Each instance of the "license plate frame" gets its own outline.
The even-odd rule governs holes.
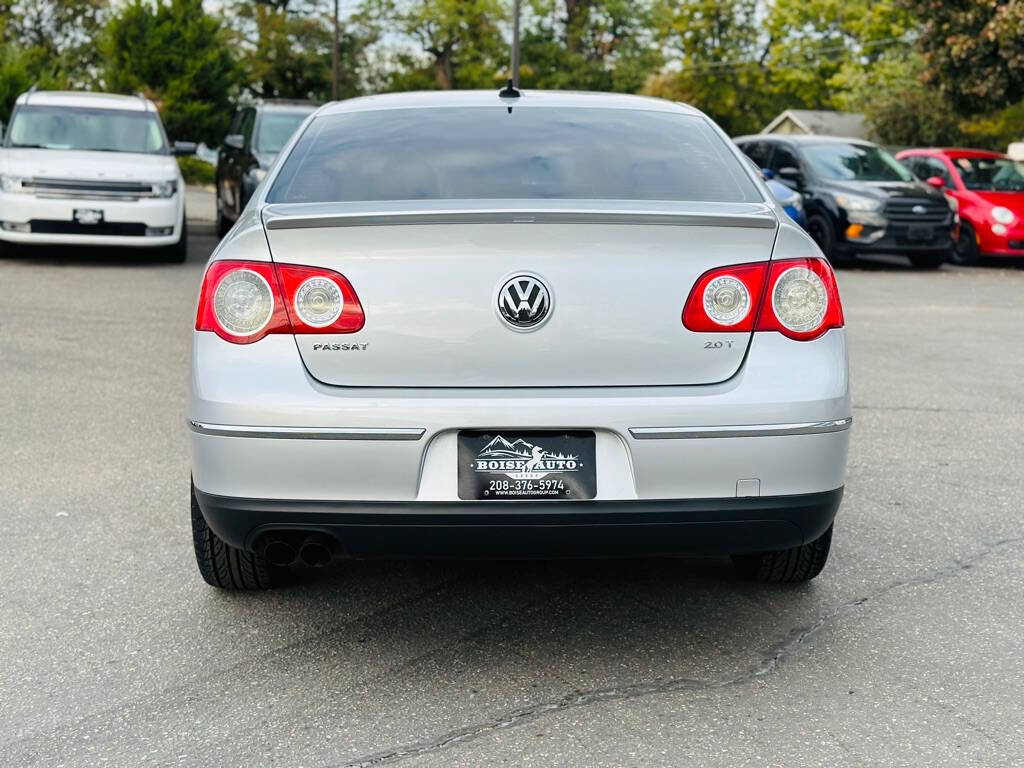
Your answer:
[[[935,227],[928,225],[909,225],[907,232],[907,240],[914,242],[927,242],[935,239]]]
[[[482,501],[500,501],[591,500],[597,495],[596,436],[593,430],[547,430],[490,429],[486,430],[463,430],[458,433],[458,495],[461,500]]]
[[[82,226],[96,226],[104,223],[105,216],[103,209],[95,209],[79,208],[73,210],[73,217],[75,222]]]

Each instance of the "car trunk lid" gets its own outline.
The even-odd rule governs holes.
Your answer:
[[[341,335],[301,334],[295,337],[303,361],[313,378],[330,385],[369,387],[556,387],[708,384],[731,378],[742,364],[750,333],[694,333],[683,327],[680,314],[692,286],[701,274],[717,266],[770,260],[778,222],[770,206],[750,203],[673,203],[585,201],[517,201],[510,203],[437,201],[421,204],[378,203],[271,205],[262,212],[274,261],[324,267],[344,274],[357,292],[367,320],[358,333]],[[548,315],[534,327],[517,327],[500,313],[501,288],[518,275],[545,285],[550,303]],[[538,297],[529,281],[513,284],[511,297],[527,316]]]

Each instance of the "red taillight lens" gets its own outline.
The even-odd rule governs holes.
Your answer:
[[[225,340],[241,344],[252,343],[271,333],[350,333],[360,330],[364,324],[364,313],[355,291],[344,276],[331,270],[270,262],[218,261],[210,265],[205,275],[200,295],[195,330],[214,332]]]
[[[354,289],[344,275],[328,270],[281,263],[277,269],[284,295],[287,297],[287,309],[294,333],[352,333],[361,329],[365,321],[363,310]]]
[[[839,293],[831,266],[823,259],[790,259],[771,263],[771,272],[755,331],[777,331],[790,338],[798,340],[811,340],[819,337],[832,328],[843,327],[844,321]]]
[[[684,307],[682,319],[686,329],[699,332],[727,332],[776,331],[796,340],[811,340],[819,337],[831,328],[842,327],[844,322],[840,299],[833,272],[828,262],[822,259],[789,259],[777,261],[717,268],[706,273],[697,280]]]
[[[748,332],[752,330],[763,291],[764,278],[767,271],[767,263],[755,263],[712,269],[697,280],[684,307],[682,319],[684,326],[691,331],[704,332]]]

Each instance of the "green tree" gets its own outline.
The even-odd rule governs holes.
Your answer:
[[[649,95],[688,102],[708,113],[728,132],[734,134],[758,129],[772,109],[763,105],[766,82],[765,43],[757,22],[758,0],[739,0],[724,4],[711,0],[686,0],[679,2],[664,0],[655,7],[655,21],[658,36],[670,62],[670,68],[648,80],[645,90]]]
[[[986,113],[1007,107],[1024,99],[1024,0],[910,0],[911,6],[923,23],[920,45],[925,64],[925,81],[943,93],[961,114]]]
[[[377,25],[387,32],[398,32],[430,58],[425,66],[418,63],[417,57],[404,52],[395,53],[390,60],[396,67],[385,86],[389,89],[399,90],[411,87],[458,88],[491,87],[507,72],[508,47],[502,35],[500,26],[507,18],[507,12],[501,0],[365,0],[359,15],[361,19]]]
[[[232,5],[236,33],[242,44],[241,64],[244,70],[249,91],[259,97],[308,99],[323,101],[330,98],[332,86],[332,64],[333,22],[326,10],[314,4],[297,4],[288,0],[246,0]],[[363,91],[361,74],[365,50],[373,35],[353,25],[345,25],[339,33],[339,98],[348,98],[359,94]]]
[[[99,66],[99,54],[94,42],[107,8],[106,0],[0,0],[0,121],[6,122],[17,96],[35,84],[39,88],[80,88],[92,86]]]
[[[241,73],[230,49],[225,31],[218,20],[204,12],[201,0],[131,0],[110,20],[102,42],[107,88],[120,92],[143,92],[159,104],[165,125],[171,138],[194,140],[216,143],[222,139],[233,112],[231,98],[240,85]]]
[[[872,138],[884,144],[899,146],[925,145],[938,146],[958,144],[963,138],[959,120],[942,95],[923,83],[924,61],[918,53],[901,50],[887,52],[876,59],[870,67],[864,67],[858,62],[850,62],[830,81],[836,90],[836,106],[842,110],[864,112]]]
[[[660,57],[651,33],[651,3],[628,0],[533,0],[522,37],[520,82],[527,87],[561,89],[609,90],[635,92],[642,87],[648,73],[659,65]]]

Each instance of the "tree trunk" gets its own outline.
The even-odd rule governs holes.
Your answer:
[[[453,47],[451,43],[446,43],[444,47],[440,49],[432,49],[429,51],[434,57],[434,63],[433,63],[436,81],[439,87],[444,90],[450,90],[454,88]]]

